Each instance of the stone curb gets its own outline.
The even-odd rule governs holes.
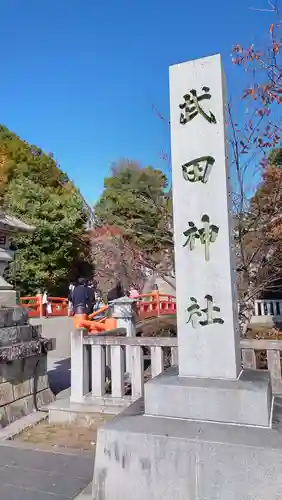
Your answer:
[[[48,417],[48,414],[45,412],[36,411],[25,416],[15,421],[8,425],[4,428],[0,430],[0,440],[7,440],[11,439],[18,434],[19,434],[26,429],[35,425]]]
[[[93,500],[92,493],[92,481],[79,495],[74,498],[74,500]]]
[[[93,460],[93,455],[85,451],[69,448],[59,447],[55,447],[57,448],[43,446],[38,443],[37,444],[33,443],[26,442],[19,440],[9,439],[4,440],[0,440],[0,449],[4,447],[13,448],[24,450],[29,450],[34,451],[43,452],[47,454],[51,454],[80,457],[79,456]]]

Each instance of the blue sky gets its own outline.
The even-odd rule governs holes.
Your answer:
[[[223,57],[227,77],[229,94],[238,95],[242,90],[243,72],[231,65],[231,48],[235,43],[246,44],[261,41],[271,21],[269,15],[251,10],[250,6],[267,7],[266,0],[238,0],[234,2],[223,0],[193,2],[186,0],[1,0],[0,34],[2,39],[1,62],[1,91],[0,98],[1,122],[26,140],[54,154],[62,169],[67,172],[89,202],[95,202],[102,190],[104,177],[108,174],[111,163],[121,158],[137,159],[143,164],[166,170],[166,162],[160,157],[169,152],[169,137],[167,124],[158,118],[153,106],[163,115],[168,117],[168,65],[220,52]]]

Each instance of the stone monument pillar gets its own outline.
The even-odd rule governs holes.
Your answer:
[[[269,426],[272,400],[269,375],[258,371],[241,371],[241,366],[235,282],[235,267],[234,248],[231,219],[231,191],[227,160],[225,121],[225,82],[220,55],[171,66],[170,71],[171,135],[172,151],[173,195],[175,246],[177,317],[179,377],[171,372],[145,385],[146,411],[153,415],[195,419]],[[251,403],[252,411],[248,411]]]
[[[220,56],[215,56],[170,67],[171,146],[172,152],[173,197],[177,310],[177,325],[179,348],[179,376],[214,377],[229,379],[236,379],[241,370],[235,277],[235,260],[231,216],[231,189],[227,161],[225,106],[225,81],[222,69]]]
[[[175,65],[170,68],[171,133],[176,275],[177,319],[179,367],[173,367],[145,384],[144,410],[142,400],[136,402],[122,414],[99,430],[97,443],[92,496],[96,500],[131,500],[133,496],[137,500],[209,500],[265,500],[282,498],[282,437],[281,408],[274,406],[269,373],[265,371],[241,369],[235,278],[234,248],[231,219],[231,194],[229,179],[225,122],[225,82],[220,55]]]

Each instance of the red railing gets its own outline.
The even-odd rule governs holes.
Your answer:
[[[39,317],[43,315],[42,300],[41,296],[28,296],[24,297],[21,297],[20,300],[21,305],[27,309],[28,311],[28,316],[31,317]]]
[[[28,317],[40,317],[44,316],[44,310],[42,300],[42,295],[36,296],[28,296],[20,298],[20,302],[22,306],[28,309]],[[47,316],[68,316],[68,299],[60,297],[48,297],[48,307]]]
[[[138,319],[144,319],[153,317],[157,317],[165,315],[172,315],[176,314],[176,298],[173,296],[156,292],[151,292],[153,293],[139,295],[137,298],[137,309]],[[29,317],[40,317],[44,315],[42,300],[42,296],[28,296],[26,297],[20,297],[21,305],[27,308]],[[68,301],[66,298],[58,297],[48,297],[49,307],[48,316],[68,316]],[[99,310],[89,316],[90,319],[95,319],[95,317],[108,309],[108,306],[104,306]]]
[[[158,317],[164,315],[172,315],[176,314],[176,298],[173,296],[156,292],[153,292],[149,294],[143,294],[138,297],[137,309],[138,311],[138,319],[144,319],[152,317]]]
[[[51,310],[48,314],[51,316],[67,316],[68,314],[68,300],[67,298],[57,297],[48,297],[48,302],[51,306]]]

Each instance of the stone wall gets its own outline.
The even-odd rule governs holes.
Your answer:
[[[3,427],[17,419],[22,417],[41,407],[45,404],[51,403],[54,399],[53,394],[49,388],[47,370],[47,354],[40,355],[0,364],[0,426]]]
[[[47,370],[47,353],[55,347],[52,339],[46,339],[41,336],[41,325],[33,326],[28,323],[28,319],[24,311],[18,307],[12,308],[0,308],[0,427],[4,427],[15,420],[36,410],[41,408],[44,404],[48,404],[54,400],[53,394],[49,388]]]

